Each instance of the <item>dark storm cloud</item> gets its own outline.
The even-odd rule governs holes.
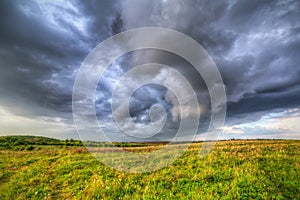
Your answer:
[[[111,20],[115,17],[114,4],[89,1],[74,3],[76,2],[55,2],[47,1],[40,3],[33,1],[4,1],[0,1],[0,46],[1,58],[0,62],[1,69],[0,78],[1,104],[12,108],[11,110],[19,114],[26,115],[53,115],[52,111],[62,112],[71,113],[71,99],[73,82],[76,71],[87,54],[94,46],[110,35]],[[47,108],[49,112],[42,111]]]
[[[300,39],[299,27],[300,9],[298,1],[258,1],[239,1],[235,2],[213,1],[193,1],[187,2],[175,1],[167,1],[152,3],[147,2],[127,1],[124,4],[123,17],[128,28],[137,27],[148,25],[155,25],[172,28],[183,32],[195,39],[206,48],[217,64],[224,80],[226,86],[229,104],[229,116],[235,112],[253,112],[266,109],[266,110],[282,106],[294,106],[299,98],[299,90],[298,86],[300,81],[299,75],[300,71],[299,63]],[[141,8],[136,12],[132,12],[135,7]],[[185,70],[182,66],[181,70]]]
[[[300,106],[300,65],[300,22],[300,2],[296,0],[286,1],[257,0],[247,1],[203,1],[199,0],[185,1],[178,0],[146,1],[133,0],[115,1],[98,1],[94,0],[84,1],[16,1],[2,0],[0,6],[0,105],[8,108],[12,112],[18,115],[29,116],[57,116],[65,118],[71,124],[71,101],[73,84],[76,73],[82,61],[97,44],[112,35],[131,28],[150,26],[166,27],[183,32],[197,41],[205,48],[216,63],[220,71],[225,84],[228,100],[228,113],[229,119],[242,115],[244,120],[257,118],[267,112],[273,110]],[[200,102],[206,107],[205,114],[209,115],[210,101],[206,86],[203,80],[187,62],[169,53],[161,51],[148,50],[133,52],[116,61],[105,74],[100,82],[96,98],[96,109],[100,118],[111,117],[110,99],[113,88],[119,77],[134,66],[150,62],[162,63],[173,67],[178,70],[189,80],[196,91]],[[166,89],[152,86],[143,88],[131,99],[131,114],[139,122],[148,121],[149,108],[156,103],[163,105],[170,113],[173,105],[165,99]],[[170,120],[166,127],[165,131],[172,130],[178,125]],[[156,71],[149,71],[141,76],[151,75],[155,78],[160,74]],[[207,125],[209,116],[204,115],[203,123]],[[201,130],[205,130],[205,126],[201,126]]]

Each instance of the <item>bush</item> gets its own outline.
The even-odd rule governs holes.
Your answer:
[[[29,145],[25,147],[25,150],[31,151],[32,150],[35,148],[33,145]]]

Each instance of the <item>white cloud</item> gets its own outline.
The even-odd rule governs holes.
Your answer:
[[[295,108],[293,109],[287,109],[281,112],[278,112],[266,114],[256,121],[229,126],[224,126],[222,129],[223,133],[221,137],[226,138],[267,138],[271,139],[275,138],[282,139],[280,138],[291,139],[300,139],[300,108]]]
[[[48,118],[44,117],[28,118],[30,117],[19,116],[9,112],[6,108],[0,106],[0,135],[39,135],[60,138],[78,138],[77,133],[76,135],[75,130],[72,125],[66,124],[62,118],[58,117]]]

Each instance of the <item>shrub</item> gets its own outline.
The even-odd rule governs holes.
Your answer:
[[[35,148],[33,145],[29,145],[25,147],[25,150],[31,151],[32,150]]]

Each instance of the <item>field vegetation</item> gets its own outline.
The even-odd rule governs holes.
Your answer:
[[[199,153],[202,143],[193,143],[183,155],[168,167],[153,172],[132,174],[118,171],[106,166],[93,157],[82,145],[81,141],[71,140],[58,140],[49,138],[26,136],[21,137],[17,136],[0,137],[0,199],[300,199],[300,141],[290,140],[241,140],[219,141],[211,152],[205,158],[199,158]],[[116,143],[127,151],[146,151],[160,147],[162,144]],[[109,144],[93,144],[98,148],[103,148]]]

